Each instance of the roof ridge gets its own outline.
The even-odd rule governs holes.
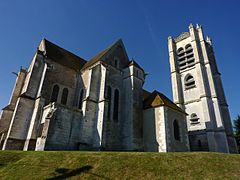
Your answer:
[[[143,71],[145,70],[133,59],[132,58],[129,62],[128,66],[135,65],[135,66]]]
[[[162,93],[156,90],[155,90],[143,101],[146,103],[145,106],[146,110],[148,108],[152,108],[163,105],[173,109],[184,113],[187,113],[178,106],[171,100],[166,96]],[[158,102],[154,105],[153,103],[155,100],[157,96],[161,99],[161,103],[159,102]]]
[[[77,55],[72,52],[71,52],[68,50],[64,48],[59,46],[59,45],[56,44],[51,41],[47,40],[49,39],[44,38],[41,40],[44,40],[45,47],[47,42],[48,43],[49,43],[57,48],[62,50],[74,56],[83,60],[87,62],[86,60],[81,57]],[[47,52],[47,47],[46,50]]]
[[[100,61],[101,58],[115,46],[120,43],[121,44],[123,44],[122,39],[119,39],[112,44],[103,50],[98,53],[98,54],[93,57],[88,61],[87,62],[83,67],[81,70],[85,70],[87,68],[91,66],[97,62]]]
[[[76,70],[76,71],[80,71],[81,69],[87,61],[75,54],[57,45],[50,41],[45,38],[43,38],[39,46],[40,47],[42,42],[42,47],[45,52],[46,57],[50,59],[55,62],[70,68]]]

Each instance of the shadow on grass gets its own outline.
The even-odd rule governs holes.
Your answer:
[[[87,165],[88,166],[83,166],[83,167],[72,170],[65,168],[59,168],[54,171],[59,174],[58,176],[51,178],[46,179],[49,180],[59,180],[64,179],[78,175],[79,175],[83,173],[91,174],[91,175],[99,177],[99,178],[108,179],[108,178],[92,173],[88,172],[94,167]]]

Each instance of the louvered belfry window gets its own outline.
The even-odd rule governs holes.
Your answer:
[[[185,47],[185,49],[181,47],[177,50],[178,63],[180,71],[181,70],[183,70],[190,67],[194,66],[195,62],[193,50],[192,46],[189,44],[188,43]]]
[[[194,88],[196,85],[195,86],[195,81],[192,75],[188,74],[187,76],[186,74],[184,85],[185,83],[185,87],[186,91],[188,89]]]

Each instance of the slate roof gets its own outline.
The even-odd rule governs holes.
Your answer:
[[[131,60],[128,65],[129,66],[133,65],[134,66],[142,70],[143,72],[144,70],[135,60]]]
[[[152,93],[148,91],[143,89],[143,100],[146,100],[151,94]]]
[[[83,70],[93,65],[99,61],[100,61],[100,59],[112,48],[110,47],[108,48],[107,48],[99,53],[99,54],[95,56],[85,64],[82,68],[82,70]]]
[[[45,47],[46,54],[45,55],[52,60],[58,63],[68,67],[77,71],[80,71],[84,65],[87,61],[80,57],[62,48],[51,42],[46,39],[43,39]]]
[[[66,66],[77,71],[85,70],[101,60],[101,58],[105,55],[115,46],[119,44],[122,44],[122,40],[120,39],[110,46],[105,49],[88,61],[87,61],[80,57],[66,50],[51,42],[46,39],[43,39],[44,44],[47,58],[49,58],[54,61],[64,66]],[[144,71],[144,70],[136,61],[132,60],[130,60],[127,66],[129,66],[133,65],[140,69]],[[38,53],[44,53],[39,51]]]
[[[184,111],[179,107],[163,94],[155,90],[156,91],[154,91],[144,99],[143,104],[144,109],[154,108],[157,107],[162,106],[166,106],[177,111],[181,112],[186,114],[186,112]]]
[[[116,45],[123,42],[122,41],[120,38],[118,41],[117,41],[113,44],[102,51],[97,55],[95,56],[91,59],[83,66],[82,70],[86,69],[91,66],[98,62],[99,61],[101,61],[101,58],[110,50]]]

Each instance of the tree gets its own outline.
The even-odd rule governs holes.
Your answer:
[[[238,150],[240,154],[240,115],[238,115],[236,119],[232,122],[234,122],[234,132],[236,140],[238,146]]]

